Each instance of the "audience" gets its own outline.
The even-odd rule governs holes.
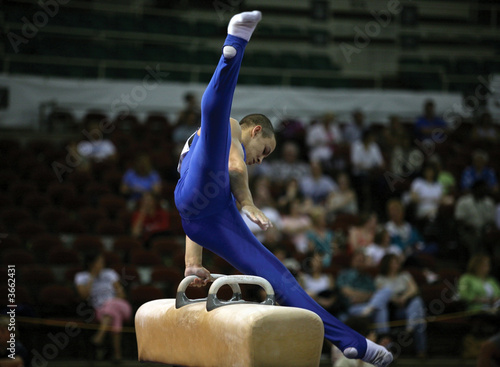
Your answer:
[[[308,295],[310,296],[329,312],[336,315],[341,311],[341,304],[335,285],[333,276],[324,272],[322,262],[322,257],[316,252],[306,265],[304,270],[299,277],[299,282]]]
[[[487,166],[488,159],[488,155],[485,151],[479,150],[473,151],[472,161],[472,165],[467,167],[463,172],[461,178],[461,187],[463,191],[467,191],[471,189],[472,185],[478,180],[482,180],[486,182],[492,192],[498,192],[498,183],[495,171],[490,167]]]
[[[77,150],[80,156],[89,161],[98,163],[105,162],[113,162],[117,160],[117,150],[112,141],[106,138],[100,127],[99,121],[93,120],[88,123],[88,139],[80,141],[77,145]]]
[[[361,140],[355,141],[351,146],[351,166],[354,190],[355,188],[362,210],[372,210],[372,202],[375,201],[377,194],[377,185],[380,180],[381,172],[385,165],[383,157],[379,147],[375,140],[374,134],[369,129],[363,132]]]
[[[439,206],[440,205],[444,195],[442,186],[437,181],[437,170],[435,166],[431,164],[428,164],[423,168],[422,177],[417,178],[412,182],[410,190],[410,196],[411,202],[415,204],[416,208],[416,218],[419,220],[431,221],[435,219]]]
[[[459,236],[460,243],[467,249],[469,254],[491,250],[484,248],[482,239],[485,233],[495,225],[496,208],[494,200],[488,196],[488,187],[485,181],[479,180],[473,184],[470,193],[464,195],[458,199],[455,207],[455,211],[454,215],[457,222],[457,229]]]
[[[287,205],[287,209],[283,214],[281,220],[283,233],[287,235],[290,239],[299,253],[306,253],[309,249],[309,241],[307,237],[307,231],[310,230],[312,224],[310,216],[305,212],[303,211],[302,200],[296,199]]]
[[[386,229],[382,228],[377,231],[377,232],[374,238],[374,242],[366,247],[365,253],[367,257],[367,263],[371,266],[378,266],[383,257],[388,254],[393,254],[398,257],[399,260],[404,260],[404,256],[401,248],[395,245],[391,245],[389,232]]]
[[[388,201],[386,206],[387,208],[387,215],[389,219],[386,223],[385,227],[390,237],[391,244],[398,246],[403,252],[407,256],[413,252],[419,247],[422,249],[424,245],[423,240],[417,229],[405,220],[405,209],[402,203],[399,199],[393,198]]]
[[[486,341],[482,343],[480,351],[478,356],[477,361],[476,367],[494,367],[500,365],[500,333],[497,333]]]
[[[491,260],[489,256],[482,254],[475,254],[470,259],[467,266],[467,272],[460,277],[458,283],[458,293],[460,298],[467,303],[467,309],[475,311],[481,310],[486,311],[490,310],[493,306],[499,307],[500,295],[500,285],[497,279],[490,276],[491,266]]]
[[[310,175],[303,176],[300,181],[300,188],[303,195],[307,198],[312,200],[314,204],[323,204],[327,197],[333,192],[338,191],[338,187],[334,180],[329,176],[324,174],[320,163],[316,161],[311,161],[310,166]]]
[[[357,196],[355,192],[350,185],[350,179],[348,175],[344,172],[340,172],[337,176],[337,181],[338,189],[330,193],[326,200],[325,207],[327,211],[329,216],[334,216],[341,213],[350,214],[354,215],[358,213],[358,209]]]
[[[352,144],[357,141],[361,140],[363,132],[365,128],[364,123],[364,113],[359,109],[357,109],[352,112],[352,122],[346,125],[344,129],[343,138],[346,143]]]
[[[358,250],[353,254],[351,262],[351,267],[340,272],[337,278],[337,286],[345,300],[347,305],[347,315],[343,315],[342,319],[346,319],[351,316],[371,316],[377,327],[377,332],[382,333],[386,333],[390,330],[388,326],[389,316],[388,303],[392,296],[392,292],[390,288],[385,288],[377,290],[375,284],[373,277],[366,272],[367,264],[366,256],[362,250]]]
[[[381,149],[384,154],[390,155],[394,152],[397,147],[401,147],[403,141],[409,141],[409,137],[407,132],[401,123],[399,116],[395,115],[389,116],[389,122],[387,126],[383,129],[378,139],[378,143]]]
[[[315,207],[310,213],[312,227],[306,233],[309,243],[309,250],[320,255],[322,259],[322,263],[325,268],[330,265],[332,256],[337,249],[334,232],[329,229],[326,224],[326,213],[324,209],[320,207]]]
[[[170,214],[160,206],[155,196],[148,192],[143,194],[141,201],[140,199],[139,208],[132,213],[131,229],[131,233],[133,237],[141,239],[145,245],[145,247],[149,247],[151,240],[156,237],[170,234]]]
[[[309,159],[312,161],[316,161],[328,164],[334,155],[335,145],[342,142],[342,135],[340,130],[335,123],[335,117],[332,113],[327,113],[317,122],[308,126],[306,130],[306,143],[309,149]]]
[[[436,116],[435,111],[435,104],[433,100],[427,100],[424,104],[424,110],[423,115],[417,118],[415,125],[415,138],[421,141],[432,140],[432,134],[437,131],[441,130],[441,133],[446,132],[447,128],[446,122],[440,117]]]
[[[425,313],[425,308],[423,300],[419,295],[419,289],[411,274],[405,271],[401,271],[401,265],[400,258],[395,254],[387,254],[381,259],[379,274],[375,279],[375,283],[378,289],[389,289],[392,291],[391,304],[394,308],[395,317],[407,320],[406,331],[414,336],[416,353],[419,358],[424,358],[427,354],[427,343]]]
[[[119,275],[113,270],[105,267],[105,260],[103,255],[99,253],[88,254],[85,260],[86,270],[75,274],[75,282],[78,293],[82,299],[87,300],[94,309],[96,313],[96,318],[100,324],[98,330],[91,340],[92,344],[100,348],[103,346],[107,331],[111,330],[114,355],[114,361],[118,362],[122,360],[121,337],[123,322],[131,318],[132,312],[131,305],[124,299],[125,295],[124,290],[121,284]]]
[[[378,220],[377,215],[373,212],[364,212],[360,218],[359,225],[354,226],[350,228],[348,238],[348,243],[349,251],[354,251],[358,249],[364,249],[374,241],[375,233],[377,228]]]
[[[499,135],[497,130],[493,123],[492,115],[488,112],[483,112],[479,117],[477,122],[474,125],[472,132],[472,141],[478,144],[493,145],[499,142]]]
[[[280,185],[288,183],[291,180],[299,180],[304,176],[310,174],[310,168],[308,163],[301,159],[299,146],[294,141],[288,141],[283,143],[281,150],[281,157],[277,159],[268,161],[266,159],[261,165],[255,165],[251,171],[252,176],[265,176],[275,184]]]
[[[141,154],[135,158],[133,167],[129,168],[125,173],[123,177],[120,189],[121,193],[129,199],[129,205],[132,207],[140,200],[145,193],[150,193],[154,195],[159,195],[161,192],[161,178],[157,171],[153,169],[150,158],[147,154]]]

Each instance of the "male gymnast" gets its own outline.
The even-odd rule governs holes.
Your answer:
[[[263,246],[250,231],[241,217],[236,205],[238,201],[243,213],[264,230],[272,226],[268,218],[254,205],[248,182],[247,165],[259,163],[275,150],[276,142],[271,122],[263,115],[255,114],[244,117],[240,123],[230,118],[231,106],[245,47],[262,16],[259,11],[236,14],[229,23],[227,36],[218,65],[201,101],[201,127],[187,142],[181,154],[178,168],[181,176],[175,188],[175,202],[181,216],[186,238],[186,276],[193,274],[199,277],[197,284],[206,284],[211,275],[202,265],[202,247],[206,248],[223,258],[244,274],[255,275],[265,278],[272,284],[281,305],[307,309],[320,315],[325,327],[325,337],[338,347],[347,358],[360,359],[379,367],[386,367],[393,359],[392,354],[382,347],[368,340],[342,323],[316,303],[299,285],[291,274],[274,255]]]

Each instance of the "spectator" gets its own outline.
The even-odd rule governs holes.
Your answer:
[[[375,280],[376,285],[378,289],[391,289],[392,293],[391,302],[395,307],[395,314],[396,318],[403,318],[407,320],[406,331],[414,335],[416,355],[420,358],[424,358],[427,354],[427,343],[425,315],[425,308],[423,300],[419,295],[419,288],[410,273],[401,270],[401,263],[399,257],[394,254],[387,254],[381,259],[379,274]]]
[[[500,365],[500,333],[497,333],[486,341],[481,345],[481,349],[478,356],[476,367],[492,367]]]
[[[357,141],[361,140],[363,132],[365,128],[364,123],[364,113],[359,109],[355,109],[352,114],[352,122],[344,127],[344,132],[343,137],[345,142],[351,144]]]
[[[468,263],[467,272],[459,278],[458,290],[460,298],[467,303],[467,309],[476,311],[481,310],[488,311],[500,300],[500,284],[496,279],[490,276],[491,266],[491,261],[489,256],[482,254],[476,254],[471,257]]]
[[[395,148],[399,146],[403,140],[410,140],[407,132],[402,125],[399,116],[395,115],[389,116],[389,123],[382,131],[380,135],[378,143],[381,149],[385,154],[389,155],[393,152]]]
[[[342,137],[341,132],[335,123],[335,116],[331,113],[326,113],[319,122],[308,126],[306,132],[306,143],[309,148],[309,159],[312,161],[318,161],[324,163],[329,163],[334,153],[335,145],[342,142]]]
[[[365,337],[369,340],[373,342],[377,342],[377,335],[375,331],[371,329],[370,325],[371,323],[369,319],[362,317],[351,317],[344,322],[344,323]],[[371,367],[372,365],[358,360],[350,359],[346,358],[340,350],[334,346],[332,348],[332,353],[333,367]]]
[[[354,251],[359,249],[363,249],[372,243],[373,243],[378,221],[377,216],[374,212],[366,212],[361,215],[359,225],[351,227],[349,231],[348,241],[349,249],[350,251]]]
[[[385,164],[379,146],[375,141],[373,133],[367,129],[363,134],[361,140],[352,143],[351,148],[351,160],[353,180],[353,185],[359,199],[359,203],[362,204],[362,211],[372,210],[372,202],[379,193],[376,189],[380,179],[379,173],[383,169]]]
[[[446,122],[435,114],[435,104],[433,100],[427,100],[424,104],[424,111],[423,115],[418,118],[415,124],[415,138],[421,141],[432,139],[432,135],[434,131],[438,131],[437,129],[443,130],[447,131],[447,126]]]
[[[313,206],[313,203],[311,199],[304,197],[300,190],[298,180],[294,179],[290,179],[292,180],[288,181],[285,187],[285,193],[279,197],[278,202],[278,206],[280,210],[284,210],[290,206],[293,202],[297,200],[301,202],[301,211],[304,213],[308,213]]]
[[[417,229],[405,220],[405,210],[403,205],[399,199],[392,198],[388,201],[386,206],[387,210],[387,214],[389,219],[385,226],[390,237],[391,244],[398,246],[406,256],[413,252],[415,247],[423,248],[423,240]]]
[[[443,189],[443,195],[445,196],[450,195],[454,195],[456,191],[456,182],[455,178],[452,173],[443,169],[442,165],[441,160],[437,154],[434,154],[429,161],[434,164],[438,173],[437,182],[440,183]]]
[[[365,252],[367,257],[368,263],[371,266],[378,266],[383,257],[388,254],[392,254],[397,255],[398,259],[403,260],[404,258],[401,248],[395,245],[391,245],[389,232],[386,229],[382,228],[376,232],[373,244],[368,245]]]
[[[99,163],[109,161],[117,161],[117,151],[115,146],[112,141],[106,138],[101,130],[99,121],[91,120],[88,125],[89,139],[80,141],[77,145],[77,151],[84,159]]]
[[[85,265],[87,270],[80,272],[75,275],[75,283],[79,294],[82,299],[88,300],[90,304],[96,311],[96,318],[100,323],[98,331],[90,341],[98,347],[102,347],[108,329],[111,329],[114,353],[114,359],[117,363],[122,359],[121,342],[121,336],[122,326],[124,321],[130,319],[132,311],[131,305],[124,299],[125,295],[119,276],[114,270],[106,268],[103,254],[88,254],[85,260]]]
[[[325,206],[329,215],[335,216],[335,215],[340,213],[353,214],[353,215],[358,213],[358,209],[357,196],[355,192],[350,185],[350,177],[344,172],[340,172],[337,177],[338,190],[332,191],[326,200]]]
[[[335,237],[334,232],[329,229],[326,225],[326,213],[324,209],[320,207],[316,207],[310,212],[312,227],[307,233],[307,237],[309,242],[309,249],[315,253],[318,253],[322,258],[322,264],[325,268],[330,266],[332,256],[337,246],[335,242]]]
[[[479,150],[473,151],[473,161],[471,166],[469,166],[463,171],[461,179],[461,186],[462,190],[466,191],[471,189],[472,185],[478,180],[482,180],[486,182],[492,192],[498,192],[498,183],[495,171],[490,167],[487,166],[488,159],[488,155],[485,151]]]
[[[298,252],[303,253],[307,253],[309,246],[306,233],[310,229],[312,224],[309,215],[302,210],[302,202],[300,199],[296,199],[287,206],[286,212],[282,217],[282,229],[284,234],[288,235]]]
[[[472,141],[480,144],[493,145],[499,142],[499,135],[497,130],[493,124],[492,115],[488,112],[483,112],[480,116],[476,124],[474,124],[472,135]]]
[[[401,138],[393,148],[392,152],[390,154],[391,160],[390,164],[393,175],[394,173],[397,177],[401,177],[409,179],[421,170],[424,159],[422,152],[418,149],[411,145],[411,141],[409,137],[406,136]]]
[[[170,220],[169,213],[159,205],[155,196],[148,192],[143,195],[139,207],[132,215],[131,229],[133,237],[139,238],[144,242],[146,247],[148,247],[151,240],[155,237],[169,234],[170,224]]]
[[[285,247],[279,245],[275,247],[274,246],[273,253],[285,266],[295,277],[300,273],[301,267],[300,263],[294,258],[290,256],[289,252],[287,251]]]
[[[186,112],[183,117],[179,122],[174,128],[172,138],[173,142],[180,146],[181,146],[188,140],[190,136],[194,134],[197,129],[200,125],[200,115],[194,112]]]
[[[386,334],[389,330],[387,323],[389,319],[388,303],[392,295],[392,291],[388,288],[384,288],[377,290],[375,284],[373,277],[365,272],[367,266],[366,257],[363,250],[357,250],[353,255],[351,262],[351,268],[342,270],[337,277],[337,285],[347,304],[347,315],[344,315],[344,319],[350,316],[372,316],[374,322],[378,325],[377,332]]]
[[[184,96],[184,101],[185,105],[184,109],[180,111],[177,121],[175,126],[181,125],[185,125],[187,120],[191,118],[190,114],[194,114],[194,116],[200,116],[201,114],[200,106],[196,97],[194,93],[188,91]]]
[[[284,143],[281,153],[281,158],[270,162],[264,161],[262,164],[253,166],[252,175],[255,176],[265,176],[270,179],[274,183],[280,185],[285,184],[294,179],[299,180],[304,176],[310,174],[310,169],[308,164],[300,158],[300,148],[295,142],[289,141]]]
[[[306,270],[299,276],[299,282],[308,295],[321,305],[324,308],[333,315],[337,315],[342,310],[340,298],[337,293],[333,276],[324,272],[321,255],[316,252],[306,265]]]
[[[422,177],[417,178],[412,182],[410,190],[410,201],[416,205],[416,216],[418,220],[427,221],[431,221],[435,219],[440,204],[443,198],[443,189],[437,180],[437,170],[435,166],[431,164],[428,164],[423,168]]]
[[[338,190],[338,186],[330,176],[324,174],[320,163],[316,161],[311,161],[310,166],[310,170],[311,174],[302,177],[300,181],[300,188],[303,195],[307,198],[311,199],[314,204],[322,204],[331,193]]]
[[[16,326],[14,331],[10,325],[9,317],[4,316],[0,316],[0,367],[25,367],[31,366],[30,362],[30,358],[27,350],[19,340],[17,333],[16,334],[17,326]]]
[[[121,193],[129,198],[130,202],[129,203],[132,207],[141,199],[144,193],[150,193],[154,195],[159,195],[161,192],[161,178],[157,171],[153,169],[150,158],[147,154],[141,154],[135,158],[133,167],[128,169],[125,173],[122,179],[122,183],[120,189]]]
[[[484,251],[482,239],[484,234],[494,225],[496,212],[494,200],[488,196],[488,186],[484,181],[478,180],[473,184],[471,193],[464,195],[457,200],[455,211],[455,218],[457,221],[457,228],[460,240],[470,254],[478,252]]]

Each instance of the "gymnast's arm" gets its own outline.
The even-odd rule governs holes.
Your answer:
[[[199,245],[191,239],[186,235],[185,265],[185,276],[196,275],[200,278],[194,280],[190,285],[199,286],[206,285],[210,278],[210,272],[202,266],[202,255],[203,247]]]
[[[261,227],[262,230],[266,230],[273,225],[272,224],[262,211],[259,210],[255,205],[249,187],[247,166],[244,160],[244,153],[241,144],[242,135],[241,128],[237,121],[231,118],[230,120],[232,140],[229,155],[229,160],[228,165],[231,190],[235,198],[240,205],[242,211],[248,218]]]

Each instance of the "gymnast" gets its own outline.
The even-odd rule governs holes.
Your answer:
[[[362,360],[380,367],[387,366],[393,359],[392,354],[382,347],[368,340],[339,321],[310,298],[280,261],[258,241],[248,228],[239,213],[236,205],[238,201],[243,213],[264,230],[272,226],[271,222],[254,204],[248,184],[247,165],[258,164],[275,150],[276,144],[272,124],[265,115],[255,114],[244,117],[239,123],[230,117],[233,96],[245,48],[254,30],[261,18],[261,12],[253,11],[235,15],[229,23],[227,36],[218,65],[201,101],[201,127],[187,141],[181,154],[178,168],[180,177],[175,189],[175,202],[182,219],[182,223],[186,236],[185,275],[198,275],[197,285],[206,284],[210,277],[209,271],[202,266],[202,249],[206,248],[223,258],[244,274],[260,276],[268,280],[274,288],[280,305],[307,309],[319,315],[325,326],[325,337],[340,349],[347,358]]]

